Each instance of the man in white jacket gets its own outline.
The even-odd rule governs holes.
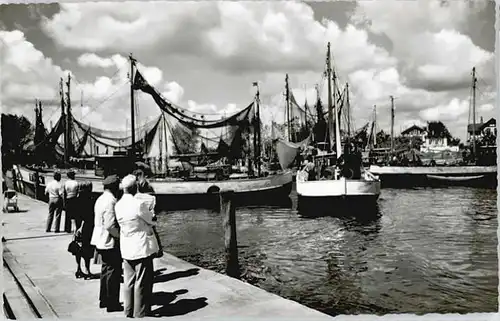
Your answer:
[[[116,204],[115,209],[117,220],[120,227],[120,248],[122,256],[124,260],[124,283],[125,287],[124,296],[124,305],[126,317],[140,318],[150,314],[154,273],[153,268],[153,258],[159,249],[157,241],[153,231],[153,226],[155,225],[153,212],[149,209],[148,204],[134,197],[137,192],[137,178],[133,175],[127,175],[122,180],[121,186],[123,190],[123,196]]]
[[[115,175],[107,177],[103,183],[104,187],[104,191],[96,201],[94,208],[95,215],[94,224],[94,228],[91,240],[91,244],[95,246],[102,259],[99,304],[100,308],[107,308],[107,312],[124,311],[119,302],[120,286],[120,281],[122,269],[122,260],[120,255],[119,242],[119,229],[115,213],[116,196],[119,189],[119,178]]]

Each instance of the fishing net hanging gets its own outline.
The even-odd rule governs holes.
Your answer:
[[[136,71],[133,87],[135,90],[139,90],[150,95],[161,110],[168,117],[165,117],[168,129],[176,150],[178,154],[194,153],[198,152],[207,153],[211,151],[219,151],[231,158],[238,158],[248,153],[248,133],[255,133],[254,128],[256,127],[255,102],[251,103],[245,108],[228,117],[222,117],[219,115],[201,115],[182,108],[165,99],[156,89],[149,84],[139,71]]]

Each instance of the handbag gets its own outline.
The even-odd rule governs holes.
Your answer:
[[[80,255],[81,257],[82,252],[82,248],[81,244],[77,241],[76,232],[72,240],[69,244],[67,249],[71,254],[75,256]]]

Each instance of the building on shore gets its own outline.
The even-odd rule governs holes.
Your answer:
[[[468,142],[471,142],[471,137],[475,134],[477,140],[480,140],[484,138],[489,136],[493,136],[496,137],[497,135],[496,119],[492,118],[485,122],[483,122],[483,118],[481,116],[480,123],[475,124],[469,124],[467,129],[468,135]]]

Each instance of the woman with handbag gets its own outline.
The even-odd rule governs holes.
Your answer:
[[[81,220],[82,222],[81,226],[75,231],[75,235],[72,243],[76,243],[76,246],[72,245],[73,250],[68,249],[75,257],[77,265],[77,270],[75,274],[75,278],[83,278],[86,280],[94,278],[94,276],[90,271],[90,261],[94,254],[94,246],[90,244],[91,239],[94,226],[94,209],[93,211],[94,204],[91,193],[93,187],[91,182],[82,182],[79,188],[78,201],[78,211],[75,215],[75,219]],[[83,257],[85,268],[85,273],[81,269],[81,260]]]

